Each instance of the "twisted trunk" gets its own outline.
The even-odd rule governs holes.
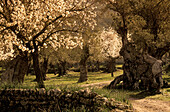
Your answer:
[[[147,54],[142,54],[136,51],[134,46],[131,44],[129,44],[125,47],[123,47],[120,53],[124,58],[124,62],[125,62],[123,66],[123,74],[121,77],[115,78],[115,79],[109,86],[109,88],[115,88],[117,84],[119,84],[120,81],[123,81],[123,87],[127,89],[142,89],[151,91],[154,90],[157,92],[159,92],[161,87],[163,86],[162,73],[162,61],[155,58],[146,53]]]

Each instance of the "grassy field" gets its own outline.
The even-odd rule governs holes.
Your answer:
[[[44,81],[46,87],[51,86],[55,86],[55,87],[59,86],[63,85],[61,86],[66,86],[70,85],[73,86],[77,86],[85,84],[97,83],[106,81],[110,81],[114,79],[113,76],[112,78],[110,73],[93,72],[89,72],[88,75],[88,81],[83,83],[77,83],[77,82],[79,78],[79,74],[80,76],[79,72],[75,72],[71,71],[67,73],[69,74],[62,77],[57,77],[57,75],[51,74],[47,74],[47,79],[48,80]],[[25,77],[25,82],[24,80],[23,86],[28,86],[28,85],[32,87],[34,87],[36,84],[37,83],[32,81],[36,78],[35,77],[34,75],[29,75]],[[122,70],[119,70],[114,73],[114,75],[115,77],[121,74],[122,74]]]
[[[85,87],[80,86],[82,85],[96,83],[101,83],[107,81],[111,81],[117,76],[121,75],[124,72],[120,69],[117,70],[119,71],[114,72],[114,78],[113,76],[112,78],[110,73],[94,72],[89,72],[88,75],[88,81],[83,83],[77,83],[77,82],[79,78],[79,72],[76,72],[70,71],[67,73],[69,74],[62,77],[57,77],[57,75],[51,74],[47,74],[47,79],[48,80],[44,81],[46,88],[46,89],[50,89],[59,88],[63,90],[73,90],[73,91],[85,88]],[[109,90],[100,88],[96,88],[90,87],[92,91],[94,91],[97,93],[102,95],[103,96],[111,98],[115,98],[117,100],[122,101],[128,103],[128,99],[131,97],[144,98],[149,98],[162,100],[166,101],[170,101],[170,88],[165,88],[161,90],[162,92],[162,94],[153,95],[149,95],[149,96],[144,94],[140,94],[141,91],[130,91],[121,89],[117,90]],[[33,81],[36,77],[33,75],[27,75],[29,76],[25,76],[24,84],[15,86],[10,85],[3,87],[5,86],[1,86],[0,88],[26,88],[24,89],[36,88],[37,83],[34,81]],[[170,83],[170,75],[168,74],[164,75],[162,77]],[[117,65],[117,67],[122,67],[121,65]]]
[[[88,88],[86,87],[82,87],[82,85],[89,84],[97,83],[101,83],[107,81],[112,81],[114,78],[115,77],[118,76],[124,72],[121,70],[117,70],[119,71],[114,72],[114,77],[113,76],[112,78],[110,73],[93,72],[89,72],[88,75],[88,81],[83,83],[77,83],[77,82],[79,78],[79,72],[73,72],[71,71],[66,75],[62,77],[57,77],[56,75],[52,74],[47,74],[47,79],[48,80],[44,81],[46,88],[46,89],[50,89],[59,88],[62,90],[75,91],[79,91],[77,90]],[[130,95],[132,92],[125,90],[111,90],[99,88],[94,87],[90,87],[91,91],[93,91],[105,97],[111,98],[115,98],[116,100],[128,103],[128,99]],[[35,79],[35,76],[31,75],[28,76],[25,77],[24,85],[23,83],[22,87],[27,88],[35,88],[37,83],[32,81]]]
[[[81,85],[104,82],[107,81],[111,81],[117,76],[121,75],[123,72],[122,70],[118,69],[118,71],[114,72],[114,78],[113,76],[112,78],[110,73],[93,72],[89,72],[88,75],[88,81],[83,83],[77,83],[77,82],[79,78],[79,72],[71,72],[73,71],[68,72],[68,75],[61,77],[57,77],[56,75],[52,74],[47,74],[47,79],[48,80],[44,81],[46,88],[47,89],[55,88],[59,88],[65,90],[73,90],[73,91],[77,90],[82,89]],[[130,91],[121,89],[117,90],[110,90],[98,88],[92,88],[92,91],[94,91],[106,97],[115,98],[115,99],[120,101],[127,102],[130,97],[145,98],[157,99],[165,101],[170,101],[170,88],[167,88],[161,89],[162,94],[152,95],[150,95],[140,94],[141,91]],[[28,75],[30,76],[26,76],[25,79],[23,86],[32,88],[36,87],[36,82],[32,82],[35,78],[35,76]],[[170,85],[170,76],[169,74],[165,74],[164,76],[163,74],[163,78],[169,82]]]

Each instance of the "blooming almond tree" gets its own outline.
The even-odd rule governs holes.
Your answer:
[[[108,60],[106,67],[107,71],[107,72],[111,72],[111,76],[113,77],[113,72],[114,72],[116,68],[115,67],[115,59],[119,57],[119,53],[122,46],[121,39],[122,38],[118,36],[117,32],[111,29],[110,29],[106,31],[104,30],[103,30],[100,36],[101,36],[101,48],[102,46],[101,51],[102,57],[106,59],[107,60]]]
[[[13,57],[19,56],[25,59],[31,54],[31,56],[33,59],[34,70],[36,75],[36,79],[39,87],[44,87],[42,76],[39,63],[39,52],[40,48],[48,45],[49,44],[55,48],[61,45],[62,41],[59,39],[69,36],[69,35],[66,36],[67,33],[74,36],[80,34],[76,32],[78,32],[80,23],[75,20],[80,20],[87,25],[92,28],[96,24],[93,18],[95,18],[95,14],[93,11],[96,7],[94,6],[95,0],[0,0],[0,39],[6,41],[10,38],[10,45],[11,51],[11,55],[4,53],[6,57],[13,55]],[[7,45],[1,45],[2,50]],[[23,74],[24,75],[25,71]]]

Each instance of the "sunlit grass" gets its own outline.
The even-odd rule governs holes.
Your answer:
[[[117,63],[116,68],[122,68],[123,65],[122,64],[118,64]]]
[[[106,81],[110,81],[114,79],[113,76],[112,78],[110,73],[93,72],[89,72],[88,75],[88,81],[81,83],[77,83],[79,78],[80,74],[79,72],[75,72],[71,71],[67,73],[69,74],[62,77],[57,77],[57,75],[51,74],[47,74],[47,79],[45,82],[44,80],[45,86],[52,86],[67,85],[81,85],[86,84],[97,83]],[[29,75],[25,77],[24,84],[22,85],[27,85],[32,86],[32,87],[36,85],[36,82],[32,81],[36,78],[34,75]],[[115,77],[120,75],[121,73],[122,75],[122,70],[117,70],[119,71],[114,72],[114,75]]]
[[[106,81],[110,81],[114,80],[115,77],[120,75],[124,72],[122,70],[118,69],[118,71],[114,72],[114,78],[113,76],[112,78],[110,73],[94,72],[89,72],[88,75],[88,81],[81,83],[77,83],[80,75],[80,73],[78,72],[69,71],[68,74],[62,77],[57,77],[57,75],[51,74],[47,74],[47,79],[44,83],[47,90],[50,89],[60,88],[62,90],[66,90],[77,91],[81,89],[87,88],[87,87],[83,87],[80,85],[96,83],[101,83]],[[128,98],[133,97],[139,94],[142,91],[129,91],[121,89],[117,90],[111,90],[99,88],[93,87],[89,87],[93,91],[105,97],[111,98],[115,98],[116,100],[128,103]],[[37,82],[36,82],[33,80],[37,77],[34,75],[27,75],[29,76],[25,76],[25,79],[23,84],[21,85],[7,85],[9,84],[0,87],[1,88],[14,88],[33,89],[37,87]],[[165,101],[170,101],[170,88],[165,88],[160,91],[163,93],[159,94],[150,96],[146,96],[143,98],[148,98],[157,99]],[[170,83],[170,75],[164,73],[163,78],[166,80]]]
[[[152,96],[148,96],[145,98],[157,99],[165,101],[170,101],[170,88],[164,88],[160,91],[163,92],[161,94],[157,94]]]

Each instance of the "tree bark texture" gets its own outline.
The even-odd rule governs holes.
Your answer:
[[[88,70],[87,65],[87,60],[85,59],[81,59],[80,64],[80,77],[78,81],[80,84],[80,82],[84,82],[88,80],[87,77]]]
[[[142,54],[136,51],[134,46],[131,44],[127,44],[126,47],[124,47],[122,48],[120,53],[124,58],[123,73],[124,74],[119,77],[115,78],[115,80],[107,87],[111,88],[115,88],[120,82],[121,81],[123,81],[123,87],[127,89],[131,89],[135,90],[138,89],[142,89],[151,91],[154,90],[159,92],[161,87],[163,86],[162,71],[162,61],[155,58],[146,53]]]
[[[48,70],[48,60],[49,59],[45,58],[44,59],[40,66],[41,66],[41,73],[42,71],[43,80],[46,80],[46,74]]]
[[[84,82],[88,80],[87,76],[88,70],[87,65],[87,61],[89,57],[89,48],[86,44],[83,48],[83,52],[84,52],[82,55],[80,62],[80,77],[78,81],[80,84],[80,82]]]
[[[18,56],[8,63],[6,68],[5,72],[3,72],[1,76],[1,80],[4,84],[5,82],[11,84],[13,83],[14,84],[23,83],[25,74],[27,74],[28,68],[28,60],[27,56],[22,56],[18,55]]]
[[[38,55],[38,51],[36,50],[32,53],[33,57],[33,65],[36,77],[36,80],[38,84],[39,89],[40,88],[44,88],[45,86],[43,80],[43,76],[42,72],[40,68]]]

